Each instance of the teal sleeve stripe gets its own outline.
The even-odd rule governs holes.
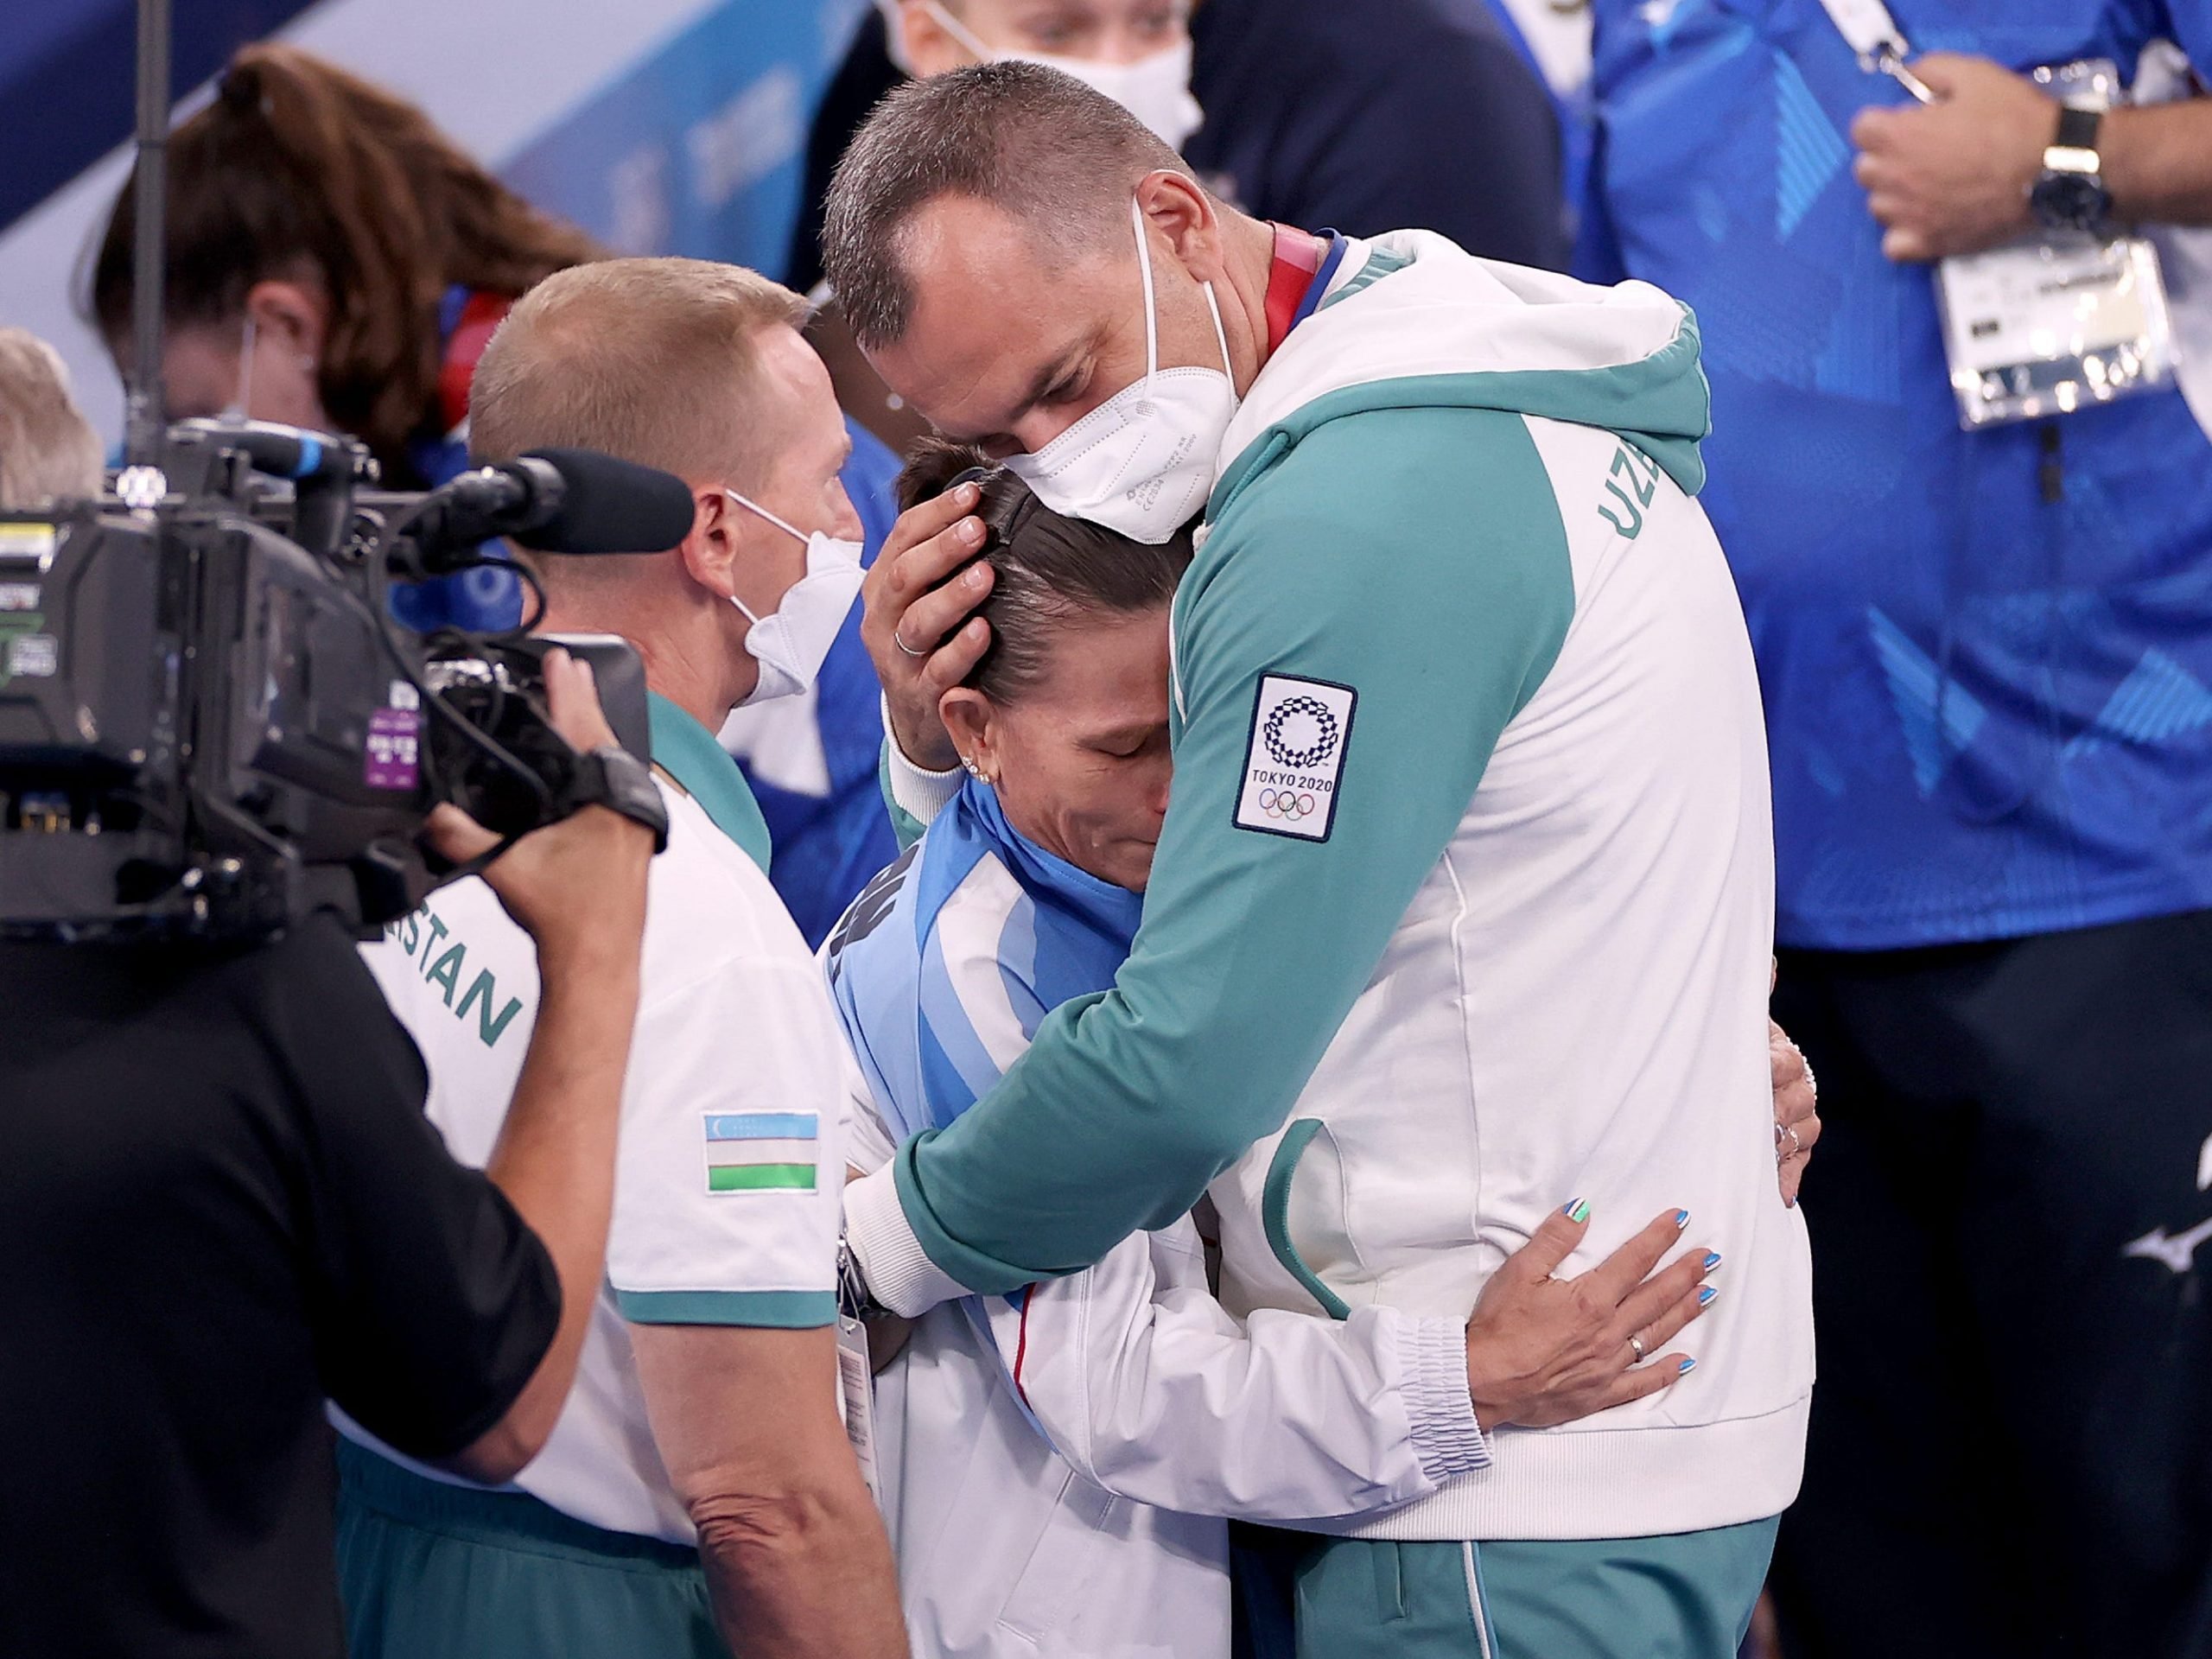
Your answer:
[[[1388,252],[1378,249],[1373,252],[1357,274],[1340,288],[1326,296],[1316,309],[1325,309],[1361,291],[1382,277],[1404,269],[1412,262],[1411,256]]]
[[[1306,1118],[1292,1122],[1278,1143],[1263,1184],[1262,1210],[1263,1230],[1274,1255],[1335,1321],[1348,1319],[1351,1306],[1322,1281],[1300,1255],[1288,1231],[1288,1200],[1298,1163],[1323,1125],[1319,1119]]]
[[[836,1319],[836,1296],[833,1291],[673,1291],[640,1292],[615,1289],[617,1308],[625,1319],[635,1324],[700,1325],[785,1329],[812,1329],[832,1325]]]
[[[1551,669],[1573,613],[1573,579],[1557,504],[1524,422],[1487,409],[1368,410],[1281,441],[1274,459],[1223,509],[1176,601],[1177,648],[1186,715],[1175,733],[1175,785],[1135,946],[1111,992],[1056,1008],[1000,1085],[944,1130],[903,1147],[894,1179],[915,1236],[938,1267],[975,1291],[995,1294],[1091,1264],[1130,1231],[1170,1225],[1221,1170],[1281,1125],[1465,813],[1499,734]],[[1332,832],[1320,843],[1236,828],[1261,674],[1308,677],[1357,691],[1357,722],[1343,751]]]
[[[879,789],[892,823],[899,849],[903,852],[919,840],[927,827],[899,805],[893,796],[889,767],[889,741],[887,737],[879,753]]]

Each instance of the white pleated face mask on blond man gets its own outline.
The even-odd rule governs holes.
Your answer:
[[[1158,322],[1152,263],[1142,212],[1133,198],[1131,210],[1142,282],[1147,354],[1145,377],[1126,387],[1034,453],[1009,455],[1004,462],[1052,512],[1098,524],[1145,544],[1161,545],[1204,505],[1211,487],[1220,446],[1238,404],[1218,304],[1211,283],[1203,285],[1223,365],[1219,370],[1195,365],[1158,367]]]
[[[1203,111],[1190,89],[1192,69],[1192,45],[1186,34],[1176,45],[1131,62],[1114,63],[1039,52],[992,48],[936,0],[925,0],[925,8],[952,38],[982,61],[1023,61],[1055,68],[1088,85],[1127,110],[1171,148],[1178,150],[1203,122]]]
[[[760,617],[733,594],[731,601],[753,624],[745,639],[745,648],[760,666],[759,683],[743,703],[747,706],[804,692],[811,688],[863,582],[861,541],[834,537],[823,531],[806,533],[735,492],[724,490],[726,497],[806,544],[806,574],[786,591],[774,611]]]

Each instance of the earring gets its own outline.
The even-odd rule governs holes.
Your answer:
[[[995,781],[974,759],[963,755],[962,763],[968,773],[978,781],[987,785]]]

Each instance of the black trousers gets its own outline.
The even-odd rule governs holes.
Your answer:
[[[1816,1071],[1824,1131],[1802,1192],[1813,1239],[1819,1366],[1804,1491],[1782,1528],[1772,1581],[1789,1659],[1967,1659],[2056,1655],[2163,1659],[2212,1655],[2212,911],[2016,941],[1882,953],[1783,952],[1775,1011]]]

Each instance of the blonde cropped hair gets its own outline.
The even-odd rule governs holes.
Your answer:
[[[476,368],[470,397],[470,448],[482,460],[503,459],[548,445],[588,448],[693,480],[750,480],[774,452],[776,435],[766,427],[757,370],[758,337],[764,327],[801,325],[808,312],[800,296],[748,269],[688,257],[614,258],[555,273],[525,294],[499,326]]]
[[[0,327],[0,510],[37,508],[54,501],[97,497],[102,486],[103,450],[100,440],[71,397],[67,371],[58,353],[42,340],[19,327]]]

